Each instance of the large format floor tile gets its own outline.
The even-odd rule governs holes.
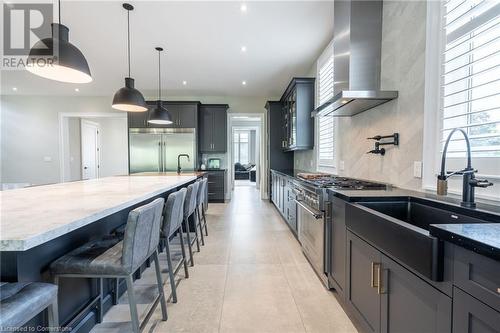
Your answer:
[[[178,303],[172,303],[170,297],[167,306],[169,319],[162,322],[159,306],[150,320],[145,332],[295,332],[323,332],[346,333],[357,332],[332,293],[324,288],[302,253],[300,245],[274,207],[267,201],[260,200],[256,188],[248,186],[236,187],[231,204],[210,204],[207,214],[209,236],[205,238],[205,244],[199,253],[195,251],[195,267],[189,267],[190,278],[185,279],[182,268],[177,277]],[[108,312],[103,323],[95,327],[93,332],[130,332],[130,318],[126,293],[117,305]],[[151,266],[136,283],[140,311],[144,311],[155,294],[155,275]],[[170,287],[167,272],[162,272],[165,294],[170,295]],[[161,266],[165,267],[165,254],[160,254]]]

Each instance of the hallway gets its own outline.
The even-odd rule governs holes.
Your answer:
[[[259,200],[257,190],[253,187],[236,187],[231,204],[210,204],[208,212],[209,234],[200,253],[195,253],[195,266],[190,268],[190,278],[185,280],[179,271],[178,304],[168,303],[168,321],[161,322],[159,307],[145,331],[154,332],[349,332],[357,332],[332,294],[324,288],[304,257],[298,243],[278,213],[268,201]],[[105,317],[106,323],[97,326],[94,332],[121,332],[129,325],[124,321],[129,320],[127,300],[121,300],[120,304],[112,309]],[[153,277],[149,268],[141,279],[134,284],[143,284]],[[163,274],[166,292],[170,294],[167,274]],[[123,321],[122,325],[116,326],[116,320]]]

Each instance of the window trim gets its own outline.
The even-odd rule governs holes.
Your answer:
[[[436,179],[441,160],[439,153],[440,147],[439,143],[441,139],[442,119],[443,110],[442,106],[441,89],[443,54],[446,38],[442,20],[444,7],[440,1],[432,1],[427,3],[426,38],[425,71],[424,110],[423,146],[422,149],[423,163],[422,190],[436,191]],[[500,200],[495,194],[476,193],[476,197],[497,202]],[[496,185],[500,186],[500,175],[475,174],[479,178],[486,178],[495,181]],[[461,190],[450,188],[448,192],[452,194],[462,195]],[[439,34],[434,33],[439,26]]]
[[[333,136],[334,144],[334,154],[333,158],[332,163],[325,164],[320,162],[319,135],[319,121],[320,115],[316,116],[314,121],[315,131],[314,139],[316,166],[316,170],[319,172],[323,172],[333,174],[338,174],[338,166],[339,146],[338,142],[339,138],[338,132],[339,134],[339,122],[337,117],[333,118],[334,123],[333,125],[335,129]],[[320,93],[319,84],[320,83],[319,76],[319,72],[321,68],[329,58],[333,56],[333,38],[328,44],[316,61],[315,106],[318,107],[319,105],[319,91]]]

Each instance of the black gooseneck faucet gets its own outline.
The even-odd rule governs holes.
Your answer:
[[[178,157],[177,174],[180,174],[181,172],[180,158],[183,157],[187,157],[188,162],[190,159],[189,155],[187,154],[179,154]]]
[[[447,179],[451,176],[457,174],[463,176],[463,180],[462,199],[461,206],[470,208],[474,208],[476,206],[475,201],[475,187],[480,187],[484,188],[494,185],[487,180],[480,180],[476,179],[474,174],[478,171],[472,168],[471,163],[471,151],[470,142],[467,134],[462,128],[455,128],[449,134],[444,146],[442,157],[440,173],[437,178],[437,195],[447,195]],[[445,171],[446,156],[449,142],[454,133],[458,131],[461,132],[465,138],[467,149],[467,165],[465,169],[459,171],[451,172]]]

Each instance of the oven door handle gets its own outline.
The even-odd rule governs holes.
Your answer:
[[[314,209],[310,208],[304,204],[303,204],[301,200],[295,200],[297,199],[293,200],[301,207],[314,217],[316,219],[322,219],[323,217],[323,213]]]

